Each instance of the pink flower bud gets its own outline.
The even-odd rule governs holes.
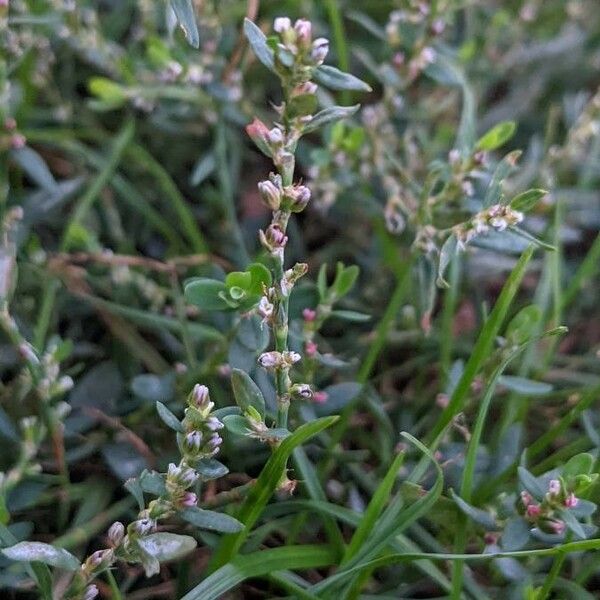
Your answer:
[[[119,546],[124,538],[125,530],[123,523],[116,521],[111,526],[108,531],[108,538],[112,546],[115,547]]]
[[[578,498],[576,497],[574,493],[570,493],[567,497],[564,502],[565,507],[569,508],[573,508],[577,506],[579,502]]]
[[[294,29],[296,33],[297,37],[297,43],[300,47],[307,48],[310,44],[312,33],[312,27],[311,22],[305,19],[298,19],[294,25]]]
[[[201,432],[195,430],[190,432],[185,436],[184,441],[185,448],[190,452],[194,453],[198,452],[201,446],[203,437]]]
[[[274,20],[273,30],[279,33],[283,33],[291,28],[291,20],[286,17],[279,17]]]
[[[256,118],[250,124],[246,126],[246,132],[260,150],[266,155],[270,157],[272,156],[269,139],[269,129],[260,119]]]
[[[521,491],[520,496],[522,502],[525,507],[529,506],[533,501],[533,499],[531,495],[526,491]]]
[[[82,600],[94,600],[98,596],[99,592],[98,588],[94,583],[86,587],[83,595]],[[8,0],[0,0],[0,6],[3,6],[2,2],[6,2],[6,7],[8,4]]]
[[[23,148],[26,144],[26,137],[19,133],[16,133],[11,136],[10,140],[10,144],[13,149],[19,149]]]
[[[263,321],[269,320],[273,316],[274,310],[274,306],[269,300],[266,296],[262,296],[258,304],[257,310],[259,315],[263,318]]]
[[[318,391],[313,393],[313,401],[318,404],[324,404],[328,399],[328,395],[326,392],[322,391]]]
[[[555,479],[554,479],[549,482],[548,491],[548,492],[551,496],[555,496],[559,494],[561,490],[561,485],[559,480]]]
[[[7,117],[4,122],[4,126],[7,131],[12,131],[16,129],[17,124],[16,120],[12,117]],[[2,1],[3,0],[0,0],[0,6]]]
[[[316,343],[312,341],[310,341],[306,343],[305,347],[305,351],[308,357],[313,357],[316,355],[318,347]]]
[[[306,308],[302,310],[302,315],[305,321],[310,322],[311,322],[315,321],[316,317],[316,311],[310,308]]]
[[[182,506],[189,507],[191,507],[196,506],[197,502],[197,496],[195,493],[191,492],[186,492],[183,497],[181,501]]]
[[[266,180],[258,183],[259,192],[264,203],[270,210],[275,211],[279,209],[281,201],[281,191],[271,180]]]
[[[272,351],[270,352],[266,352],[261,354],[258,359],[258,363],[264,368],[271,369],[269,368],[274,368],[280,365],[282,360],[282,356],[280,352]]]
[[[312,45],[311,57],[316,65],[321,65],[324,61],[328,53],[329,49],[329,41],[325,38],[317,38]]]
[[[537,504],[529,504],[526,509],[526,514],[528,518],[532,519],[536,519],[541,513],[541,507]]]

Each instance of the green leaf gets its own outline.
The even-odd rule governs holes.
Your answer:
[[[506,143],[514,135],[516,128],[516,123],[513,121],[507,121],[498,124],[491,129],[478,140],[476,146],[478,150],[489,151],[495,150]]]
[[[235,401],[242,411],[246,411],[250,405],[259,412],[261,419],[264,419],[265,411],[265,400],[263,394],[256,384],[247,373],[239,369],[233,369],[231,379]]]
[[[266,37],[257,25],[247,18],[244,21],[244,32],[258,60],[268,69],[274,73],[276,73],[274,62],[274,53],[268,45]]]
[[[533,476],[526,468],[519,466],[518,469],[518,474],[521,485],[537,500],[540,501],[544,498],[546,491],[547,491],[539,479]]]
[[[131,391],[138,397],[149,402],[155,402],[159,401],[163,403],[167,402],[173,399],[175,390],[174,384],[175,378],[173,373],[168,373],[162,376],[151,374],[142,374],[133,378],[130,387]]]
[[[559,510],[559,515],[563,520],[568,528],[580,538],[585,540],[587,537],[586,533],[582,525],[577,519],[571,511],[567,509]]]
[[[91,94],[95,96],[113,108],[116,108],[123,105],[127,99],[127,96],[124,88],[119,84],[105,77],[92,77],[88,82],[88,88]]]
[[[160,532],[145,536],[141,536],[138,541],[139,544],[146,553],[156,559],[160,562],[173,560],[181,558],[188,554],[195,549],[197,544],[195,539],[189,536],[170,533],[168,532]]]
[[[143,491],[158,496],[163,495],[167,493],[165,482],[165,476],[155,471],[144,470],[140,475],[138,479],[141,487]]]
[[[359,267],[355,265],[346,268],[341,262],[337,262],[336,276],[332,288],[337,298],[340,298],[346,295],[354,285],[359,274]]]
[[[186,282],[184,289],[184,294],[187,301],[199,307],[204,310],[221,310],[229,308],[228,305],[219,294],[228,292],[226,286],[222,281],[205,278],[195,278]]]
[[[451,234],[445,241],[440,251],[439,257],[437,278],[436,283],[438,287],[448,288],[449,285],[444,278],[444,275],[453,258],[457,255],[458,243],[456,237]]]
[[[284,472],[289,457],[295,448],[334,423],[338,417],[325,417],[302,425],[286,438],[281,443],[274,451],[261,472],[254,487],[250,491],[241,507],[237,516],[238,520],[244,524],[244,530],[238,533],[225,536],[215,552],[211,565],[213,569],[220,567],[231,560],[237,553],[260,516],[279,483]]]
[[[484,206],[487,207],[499,203],[503,200],[502,183],[515,168],[518,160],[522,153],[520,150],[515,150],[506,155],[499,163],[495,170],[485,195],[484,202]]]
[[[34,150],[27,146],[20,148],[11,150],[10,155],[11,159],[18,164],[27,176],[40,187],[51,191],[56,189],[57,183],[42,157]]]
[[[228,273],[225,279],[225,286],[230,289],[236,287],[240,288],[245,291],[249,290],[252,282],[252,277],[251,273],[247,272],[241,272],[237,271]]]
[[[505,375],[500,377],[499,382],[504,386],[514,392],[525,395],[543,395],[553,391],[553,386],[549,384],[535,381],[522,377]]]
[[[514,210],[522,212],[527,212],[532,209],[533,209],[540,199],[547,195],[548,191],[541,189],[530,189],[518,195],[511,200],[510,207]]]
[[[170,0],[170,5],[176,16],[178,22],[185,35],[188,42],[195,48],[199,48],[199,34],[194,12],[194,9],[192,0]]]
[[[332,317],[351,322],[367,322],[371,320],[372,316],[367,314],[354,311],[346,310],[334,310],[330,313],[330,317]]]
[[[159,415],[163,422],[169,427],[175,431],[182,433],[184,430],[183,426],[180,421],[165,405],[158,401],[156,403],[156,408]]]
[[[249,425],[247,420],[244,416],[238,415],[226,415],[222,420],[223,423],[228,432],[232,433],[236,435],[247,436],[250,432]]]
[[[562,472],[562,476],[565,478],[573,478],[579,475],[589,475],[592,471],[594,463],[594,459],[592,455],[588,453],[581,453],[570,458],[564,466]]]
[[[11,560],[19,562],[40,562],[61,569],[71,571],[76,571],[81,567],[78,559],[65,549],[55,547],[49,544],[38,542],[20,542],[12,546],[1,550],[2,554]]]
[[[333,90],[345,90],[371,92],[372,88],[367,83],[348,73],[343,72],[336,68],[328,65],[320,65],[315,71],[313,77],[315,81]]]
[[[535,333],[542,318],[542,312],[539,306],[535,305],[530,305],[521,309],[512,319],[506,328],[505,337],[513,343],[521,345]]]
[[[322,127],[330,123],[335,122],[353,115],[359,109],[360,105],[351,106],[334,106],[323,109],[314,116],[309,123],[304,126],[303,133],[309,133]]]
[[[249,292],[254,295],[263,295],[263,287],[269,287],[272,281],[272,277],[271,273],[267,267],[261,263],[252,263],[247,269],[251,276],[251,282],[249,288]]]
[[[144,509],[144,500],[143,491],[142,487],[138,478],[132,478],[127,480],[124,484],[124,486],[127,490],[136,500],[141,511]]]
[[[497,530],[497,524],[491,515],[487,512],[478,508],[477,508],[466,502],[459,496],[453,492],[451,494],[452,498],[461,511],[471,519],[488,531],[493,531]]]
[[[328,566],[335,561],[335,552],[326,545],[306,545],[304,546],[290,546],[263,550],[251,554],[239,556],[213,573],[184,596],[180,600],[218,600],[245,580],[251,578],[257,578],[282,570],[295,570],[316,568]]]
[[[385,505],[388,501],[398,474],[398,472],[404,461],[404,455],[403,452],[395,457],[386,474],[377,488],[374,493],[357,528],[354,533],[348,546],[341,564],[343,565],[353,558],[373,530],[379,517]]]
[[[229,469],[219,461],[213,458],[203,459],[197,462],[195,466],[196,470],[200,475],[202,481],[207,481],[219,478],[229,473]]]
[[[549,251],[556,251],[556,247],[541,240],[537,238],[525,230],[517,226],[511,226],[507,229],[512,232],[516,234],[539,247]]]
[[[530,537],[530,527],[526,520],[520,517],[513,517],[506,522],[501,539],[501,544],[503,549],[509,551],[513,551],[521,549],[528,541]]]
[[[200,528],[225,533],[236,533],[242,530],[244,526],[236,519],[226,514],[208,510],[204,510],[197,507],[190,507],[182,510],[178,513],[183,519]]]

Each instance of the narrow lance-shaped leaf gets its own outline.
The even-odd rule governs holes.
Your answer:
[[[513,136],[516,129],[516,123],[513,121],[507,121],[498,124],[491,129],[478,140],[476,146],[478,150],[490,151],[500,147],[508,141]]]
[[[49,544],[38,542],[19,542],[13,546],[1,550],[2,554],[11,560],[19,562],[40,562],[58,568],[70,571],[74,571],[80,568],[80,564],[77,558],[65,549],[55,547]]]
[[[355,105],[351,106],[335,106],[326,108],[317,113],[303,129],[303,133],[309,133],[330,123],[343,119],[352,115],[358,110],[360,105]]]
[[[180,26],[183,31],[188,42],[195,48],[199,48],[199,34],[196,22],[192,0],[170,0],[170,4],[172,9],[175,14]]]
[[[533,209],[540,199],[547,195],[548,191],[541,189],[530,189],[518,195],[511,200],[510,207],[514,210],[522,212],[527,212],[532,209]]]
[[[275,73],[274,58],[274,53],[268,45],[266,36],[254,22],[246,18],[244,21],[244,32],[255,54],[260,62],[271,71]]]
[[[236,519],[226,514],[208,510],[204,510],[196,507],[192,507],[181,510],[178,514],[185,520],[199,528],[225,533],[235,533],[241,531],[244,526]]]
[[[265,412],[265,400],[261,391],[255,383],[247,373],[239,369],[233,369],[231,379],[233,391],[236,402],[243,412],[250,406],[256,409],[262,418],[264,418]]]
[[[333,90],[344,90],[370,92],[372,89],[367,83],[348,73],[343,72],[336,68],[329,65],[321,65],[314,71],[314,79],[319,83]]]
[[[156,408],[159,415],[163,422],[169,427],[175,431],[182,433],[184,429],[179,419],[161,402],[157,401],[156,404]]]

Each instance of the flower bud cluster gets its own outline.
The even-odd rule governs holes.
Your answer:
[[[537,527],[542,531],[553,534],[562,534],[565,530],[566,526],[564,521],[559,516],[559,510],[575,508],[579,504],[579,500],[572,491],[569,491],[562,479],[551,479],[548,485],[548,490],[541,502],[536,502],[530,493],[526,491],[521,492],[516,502],[517,511],[522,515],[531,523]]]
[[[210,400],[208,387],[197,384],[187,398],[188,406],[185,410],[185,414],[182,424],[185,432],[178,436],[183,459],[186,463],[191,464],[200,459],[214,457],[219,451],[222,439],[217,432],[224,427],[220,420],[210,413],[215,405]]]
[[[259,356],[258,361],[259,365],[269,370],[284,369],[289,369],[297,362],[301,360],[301,355],[293,351],[285,351],[283,352],[273,351],[264,352]]]
[[[491,229],[500,232],[505,230],[509,227],[514,226],[521,222],[525,216],[522,213],[513,209],[508,205],[496,204],[478,213],[468,221],[454,227],[453,231],[457,239],[460,246],[463,247],[478,235],[488,233]]]
[[[329,43],[327,39],[320,37],[312,40],[312,23],[305,19],[297,19],[293,25],[288,17],[275,18],[274,29],[279,38],[279,42],[276,54],[280,71],[291,71],[294,75],[309,78],[312,70],[323,63],[329,51]]]

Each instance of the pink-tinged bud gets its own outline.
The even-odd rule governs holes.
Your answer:
[[[329,49],[329,41],[325,38],[317,38],[312,45],[311,57],[313,61],[317,66],[323,63],[328,53]]]
[[[271,144],[276,145],[281,145],[284,140],[284,135],[282,130],[278,127],[273,127],[275,128],[270,129],[268,135],[268,139]]]
[[[551,496],[555,496],[558,495],[561,491],[561,484],[559,480],[555,479],[554,479],[549,482],[548,491],[548,492]]]
[[[274,351],[266,352],[261,354],[258,359],[258,362],[263,368],[270,369],[278,367],[282,361],[282,357],[281,353]]]
[[[223,428],[225,426],[224,425],[217,417],[211,416],[206,419],[206,420],[204,424],[206,428],[210,431],[214,432],[219,430]]]
[[[307,384],[294,384],[290,389],[290,393],[293,398],[308,400],[312,398],[313,394],[311,387]]]
[[[99,592],[98,588],[94,583],[86,587],[83,595],[82,600],[94,600],[98,596]],[[8,4],[8,0],[0,0],[0,6],[2,6],[2,1],[6,2],[6,6]]]
[[[318,404],[324,404],[328,399],[328,394],[324,391],[318,391],[313,393],[313,402],[317,403]]]
[[[270,157],[272,156],[269,139],[269,129],[260,119],[256,118],[250,124],[246,126],[246,131],[249,136],[254,142],[261,152]]]
[[[133,523],[133,528],[138,534],[143,536],[151,532],[155,525],[154,519],[147,518],[143,518],[138,520]]]
[[[441,19],[438,19],[434,20],[431,26],[431,30],[434,35],[440,35],[444,30],[446,25],[444,21]]]
[[[294,25],[294,29],[296,33],[297,39],[297,43],[300,47],[304,48],[308,48],[310,44],[312,35],[312,27],[311,22],[305,19],[298,19]]]
[[[298,185],[293,188],[291,195],[292,203],[290,207],[292,212],[300,212],[305,209],[311,197],[311,193],[309,188],[303,185]]]
[[[302,312],[303,319],[308,322],[314,322],[316,318],[316,311],[310,308],[304,308]]]
[[[292,351],[286,351],[281,354],[282,360],[287,366],[291,366],[297,362],[301,361],[301,356],[299,353]]]
[[[188,507],[192,507],[197,505],[197,496],[195,493],[191,492],[186,492],[183,497],[181,501],[182,506]]]
[[[190,432],[185,436],[184,441],[185,448],[190,452],[197,453],[201,446],[203,437],[201,432],[195,430]]]
[[[210,396],[208,388],[204,385],[196,384],[192,390],[191,397],[189,403],[190,405],[195,407],[202,412],[207,413],[213,408],[214,404],[210,400]]]
[[[312,341],[310,341],[306,343],[305,347],[305,351],[308,357],[313,357],[316,355],[318,347],[316,343]]]
[[[542,519],[538,524],[539,527],[543,532],[559,535],[563,534],[566,528],[565,524],[562,520],[556,519]]]
[[[205,445],[204,452],[212,456],[216,454],[219,450],[223,440],[217,433],[213,433],[211,437]]]
[[[271,180],[265,180],[258,183],[258,190],[264,203],[270,210],[275,211],[279,209],[282,195],[281,191]]]
[[[473,160],[475,164],[480,165],[484,165],[486,162],[487,156],[486,152],[482,151],[478,151],[473,154]]]
[[[574,493],[570,493],[566,498],[564,502],[565,507],[569,508],[573,508],[577,506],[579,502],[578,498],[576,497]]]
[[[16,133],[11,136],[10,141],[11,148],[15,149],[19,149],[23,148],[26,144],[26,137],[19,133]]]
[[[279,17],[274,20],[273,27],[274,31],[281,34],[291,28],[291,20],[286,17]]]
[[[522,503],[524,507],[528,507],[533,501],[533,497],[526,491],[522,491],[520,494],[520,498]]]
[[[0,0],[0,8],[7,8],[9,4],[9,0]]]
[[[529,504],[526,509],[526,516],[531,519],[536,519],[541,513],[541,507],[537,504]]]
[[[272,318],[274,311],[274,306],[265,295],[260,300],[257,309],[258,313],[262,318],[264,322]]]
[[[16,120],[12,117],[7,117],[4,122],[4,126],[7,131],[12,131],[16,129],[17,125],[17,124]],[[2,1],[3,0],[0,0],[0,6]]]
[[[303,83],[296,86],[292,91],[292,96],[311,95],[316,93],[318,88],[316,83],[308,81]]]
[[[262,244],[267,250],[273,254],[278,254],[282,252],[288,240],[288,238],[279,226],[279,225],[271,223],[265,233],[260,229],[259,237]]]
[[[455,165],[459,163],[461,158],[460,150],[456,149],[452,149],[449,153],[448,158],[449,162],[451,165]]]
[[[402,52],[399,52],[395,53],[392,60],[393,64],[396,68],[401,67],[405,62],[406,58],[404,53]]]
[[[111,545],[114,547],[118,547],[121,543],[124,537],[125,529],[123,523],[116,521],[111,526],[108,531],[107,535]]]

